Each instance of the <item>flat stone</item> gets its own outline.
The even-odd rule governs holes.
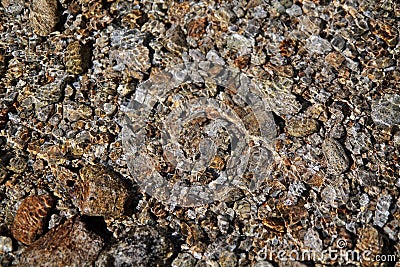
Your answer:
[[[296,118],[296,117],[288,120],[286,124],[286,129],[288,134],[295,137],[302,137],[307,136],[318,131],[319,124],[318,124],[317,120],[310,118]]]

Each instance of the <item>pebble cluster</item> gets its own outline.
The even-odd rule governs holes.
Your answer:
[[[218,0],[202,1],[152,0],[1,0],[0,9],[0,266],[221,266],[400,266],[395,262],[340,261],[327,258],[304,261],[281,262],[277,254],[270,258],[262,256],[265,251],[321,251],[340,248],[359,252],[370,251],[372,255],[392,255],[400,261],[400,60],[400,4],[394,0]],[[240,183],[225,199],[188,207],[158,199],[140,186],[140,174],[131,171],[135,153],[157,160],[156,171],[169,182],[175,182],[183,175],[161,143],[165,119],[173,119],[182,102],[200,97],[215,101],[235,111],[238,124],[253,136],[260,136],[263,126],[276,136],[271,148],[275,161],[267,167],[249,164]],[[208,73],[222,73],[221,68],[233,69],[248,78],[234,82],[246,85],[248,79],[262,95],[268,112],[238,98],[235,86],[221,86],[206,77],[193,84],[181,82],[159,98],[142,88],[166,90],[175,66],[195,64],[220,67],[206,69]],[[226,130],[210,131],[215,136],[216,154],[205,171],[181,182],[211,184],[227,169],[233,142]],[[198,118],[185,126],[177,142],[183,147],[182,154],[195,157],[202,147],[199,140],[214,118],[210,115],[207,120]],[[131,104],[139,100],[153,104],[146,121],[132,122],[132,126],[145,123],[142,143],[130,143],[123,139],[127,115],[136,107]],[[269,175],[253,190],[248,190],[256,174]],[[260,126],[260,118],[271,118],[274,122]],[[257,146],[260,139],[255,138],[248,146]],[[150,80],[156,87],[145,86]],[[176,72],[175,81],[183,77]]]

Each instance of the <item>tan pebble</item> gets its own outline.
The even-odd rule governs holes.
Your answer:
[[[376,35],[384,41],[385,41],[387,45],[391,47],[395,47],[396,46],[399,33],[397,28],[395,27],[382,22],[378,22],[374,31],[372,32]]]
[[[201,38],[205,33],[207,23],[207,19],[205,18],[201,18],[193,20],[188,24],[188,35],[195,39]]]
[[[384,248],[387,243],[386,238],[376,229],[372,225],[368,225],[361,229],[360,230],[360,236],[357,240],[356,248],[360,253],[364,253],[368,252],[369,258],[372,259],[376,257],[377,255],[381,255]],[[379,266],[373,261],[363,261],[361,266]]]
[[[287,121],[286,128],[288,134],[295,137],[302,137],[307,136],[318,131],[319,124],[318,123],[315,119],[309,118],[292,118]]]
[[[336,69],[338,69],[342,64],[345,60],[345,57],[339,53],[337,52],[330,52],[325,58],[326,62],[330,65]]]
[[[223,251],[218,261],[220,266],[221,267],[232,267],[237,266],[237,257],[233,252],[227,251]]]
[[[89,61],[90,52],[87,47],[83,46],[79,41],[74,41],[67,46],[65,58],[65,65],[67,72],[71,73],[72,74],[79,74],[83,73],[87,69]]]
[[[57,7],[57,0],[35,0],[31,2],[30,9],[30,16],[29,14],[30,21],[35,33],[41,36],[45,36],[49,34],[54,31],[55,27],[59,20],[59,17]]]

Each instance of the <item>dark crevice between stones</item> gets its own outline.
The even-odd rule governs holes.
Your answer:
[[[82,215],[81,218],[82,222],[84,222],[88,230],[92,231],[93,232],[103,238],[106,244],[107,244],[111,243],[112,239],[112,232],[111,232],[107,229],[107,225],[105,222],[104,217],[100,216],[92,216]]]
[[[277,134],[278,136],[279,134],[284,132],[285,124],[285,120],[274,112],[272,110],[273,117],[276,125],[278,129]]]

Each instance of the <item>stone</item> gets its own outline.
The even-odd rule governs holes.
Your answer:
[[[254,40],[249,38],[246,38],[245,36],[238,34],[232,34],[227,40],[227,47],[236,51],[241,55],[245,55],[250,54],[254,45]]]
[[[9,237],[4,236],[0,236],[0,255],[2,254],[11,252],[13,249],[12,243],[12,239]]]
[[[57,0],[37,0],[31,1],[30,10],[30,16],[29,14],[30,21],[35,33],[41,36],[45,36],[49,34],[56,29],[55,27],[59,20],[57,5],[58,5]]]
[[[69,44],[66,49],[65,58],[65,65],[67,72],[71,73],[72,74],[81,74],[87,70],[89,64],[90,56],[90,51],[87,46],[82,45],[79,41],[74,41]]]
[[[154,266],[169,266],[167,263],[169,259],[173,254],[174,249],[171,240],[155,228],[150,226],[141,226],[137,225],[132,227],[127,234],[127,238],[115,244],[108,250],[102,253],[96,262],[96,266]]]
[[[312,53],[323,54],[327,52],[331,51],[332,47],[330,43],[326,40],[317,35],[312,35],[307,41],[306,48]]]
[[[304,137],[309,135],[318,131],[319,125],[317,120],[310,118],[299,118],[295,117],[290,119],[289,119],[286,124],[286,129],[288,134],[295,137]]]
[[[125,209],[125,205],[127,205],[130,198],[127,185],[117,173],[108,170],[103,166],[98,164],[96,165],[86,165],[79,171],[80,179],[74,187],[76,198],[75,202],[82,214],[93,216],[103,216],[108,217],[110,216],[114,217],[123,215]]]
[[[98,235],[87,229],[86,225],[81,220],[76,218],[72,218],[60,226],[56,228],[51,229],[47,234],[43,236],[35,242],[22,253],[20,259],[19,266],[93,266],[93,264],[104,245],[103,239]]]
[[[375,100],[372,104],[371,109],[372,109],[371,114],[372,119],[375,124],[382,126],[389,126],[400,125],[400,95],[396,94],[387,94],[380,98]]]
[[[179,253],[172,263],[172,267],[190,267],[195,265],[196,263],[196,259],[189,253]]]
[[[327,159],[328,171],[332,174],[337,175],[341,174],[347,170],[349,166],[349,160],[346,154],[342,145],[336,140],[332,138],[327,138],[329,139],[325,139],[322,145],[322,149],[326,159]]]
[[[13,222],[12,231],[14,238],[23,243],[29,245],[35,241],[43,232],[49,213],[51,209],[54,204],[54,200],[51,196],[47,195],[43,195],[39,196],[35,195],[36,196],[29,196],[23,200],[17,211],[16,215]]]

